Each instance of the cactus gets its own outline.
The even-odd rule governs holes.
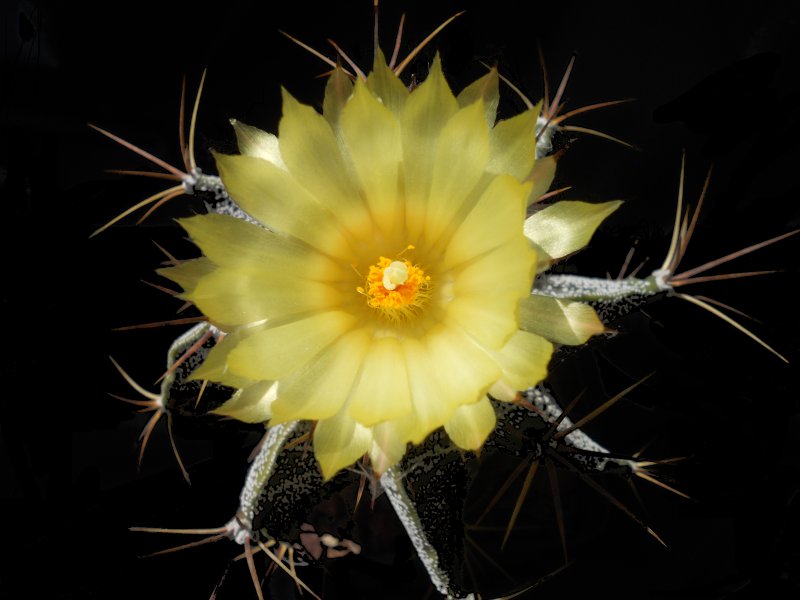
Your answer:
[[[661,306],[676,302],[671,296],[688,301],[685,310],[677,313],[686,319],[694,319],[691,309],[700,307],[713,314],[697,326],[731,344],[739,344],[742,352],[754,356],[753,361],[770,372],[787,373],[781,363],[791,354],[783,339],[774,342],[739,315],[732,316],[728,308],[697,294],[684,293],[690,283],[706,283],[701,278],[710,276],[704,270],[717,265],[713,260],[694,262],[684,257],[693,236],[696,242],[705,234],[700,206],[706,197],[714,197],[714,178],[698,181],[695,159],[690,152],[687,163],[678,168],[679,157],[676,152],[670,191],[664,190],[658,202],[674,204],[678,195],[675,226],[659,248],[652,240],[642,240],[633,260],[625,259],[626,267],[618,267],[625,254],[609,257],[602,244],[624,238],[623,232],[610,230],[603,239],[595,238],[588,250],[566,260],[560,260],[588,243],[592,233],[602,220],[617,208],[612,196],[594,196],[589,204],[571,203],[562,198],[582,198],[576,192],[547,194],[572,182],[558,170],[556,184],[551,187],[548,158],[572,133],[581,134],[581,125],[569,125],[574,129],[556,132],[557,107],[564,98],[563,88],[545,95],[548,99],[532,132],[536,145],[537,171],[535,177],[526,172],[520,179],[528,179],[535,201],[542,196],[549,207],[528,217],[525,232],[537,247],[537,276],[533,284],[531,302],[520,309],[519,319],[523,320],[525,311],[552,316],[547,322],[535,321],[526,332],[557,344],[549,369],[549,377],[546,383],[531,375],[524,389],[515,389],[513,395],[490,389],[488,402],[497,424],[490,433],[475,434],[475,441],[451,442],[461,437],[449,431],[455,427],[450,421],[437,422],[431,434],[428,430],[411,433],[414,443],[397,456],[395,447],[381,447],[381,452],[368,451],[367,445],[359,454],[370,454],[370,461],[361,461],[342,469],[339,462],[353,463],[345,459],[335,461],[320,474],[316,465],[326,459],[319,455],[314,459],[315,438],[319,433],[309,423],[312,417],[286,418],[265,432],[261,422],[273,415],[262,411],[262,400],[277,392],[266,382],[258,380],[239,386],[234,378],[221,376],[208,367],[199,378],[192,375],[205,361],[212,349],[225,338],[224,319],[195,313],[187,317],[179,315],[168,320],[180,327],[193,326],[171,345],[168,353],[167,370],[156,388],[138,385],[126,371],[125,360],[114,365],[126,380],[144,394],[144,398],[124,398],[154,415],[143,431],[140,461],[148,462],[146,443],[155,436],[162,436],[156,426],[159,419],[167,421],[168,434],[161,438],[177,459],[179,469],[188,481],[196,467],[182,455],[182,439],[214,435],[238,448],[264,438],[253,450],[254,461],[247,468],[243,462],[237,467],[242,490],[226,489],[230,498],[240,497],[238,506],[227,505],[228,515],[204,517],[199,526],[213,525],[208,529],[186,529],[181,532],[198,534],[186,546],[230,538],[242,546],[228,554],[230,559],[240,552],[243,560],[233,562],[226,569],[224,557],[216,571],[216,579],[251,580],[253,584],[241,591],[255,597],[269,593],[276,597],[292,597],[289,591],[280,591],[280,582],[292,581],[307,594],[322,595],[324,575],[318,570],[303,567],[323,563],[335,572],[361,560],[370,566],[369,518],[362,514],[382,515],[391,507],[398,517],[420,561],[413,569],[426,574],[430,584],[442,595],[455,598],[480,597],[508,597],[522,591],[534,598],[537,592],[546,593],[547,579],[569,577],[569,571],[561,572],[565,564],[581,572],[581,555],[586,551],[599,551],[599,546],[572,541],[572,536],[581,534],[580,525],[575,525],[576,513],[575,503],[605,503],[622,516],[620,521],[605,510],[591,507],[622,529],[628,527],[625,518],[653,545],[646,553],[660,552],[661,544],[670,545],[670,531],[659,531],[657,513],[644,517],[633,496],[617,483],[633,481],[654,487],[646,493],[651,499],[657,487],[670,496],[668,511],[685,501],[673,496],[693,491],[670,477],[676,470],[685,477],[693,468],[672,459],[684,458],[675,441],[665,443],[656,436],[654,445],[637,454],[636,445],[644,446],[654,435],[634,435],[631,431],[614,431],[614,419],[636,419],[636,413],[646,405],[656,411],[678,413],[695,425],[707,426],[707,421],[699,418],[699,409],[687,409],[682,400],[669,395],[687,391],[670,378],[669,354],[660,356],[667,364],[645,357],[620,365],[615,353],[634,335],[629,331],[654,329],[659,336],[668,336],[641,316],[656,311],[655,324],[670,317]],[[198,91],[200,119],[196,124],[197,102],[182,113],[182,132],[189,132],[181,143],[185,169],[166,168],[165,173],[172,176],[175,185],[147,198],[138,209],[148,220],[166,218],[160,215],[188,214],[187,206],[196,211],[207,210],[242,221],[258,219],[250,210],[243,211],[228,182],[236,179],[223,171],[237,168],[220,160],[223,167],[222,179],[211,174],[212,162],[200,150],[195,131],[202,131],[203,99]],[[450,77],[446,28],[437,40],[427,42],[420,55],[406,65],[400,58],[392,65],[390,44],[383,42],[390,68],[403,65],[404,84],[414,86],[425,83],[430,65],[434,63],[434,43],[442,50],[445,74]],[[202,283],[180,259],[190,253],[186,246],[177,250],[174,241],[164,249],[163,262],[174,270],[164,270],[184,291],[173,288],[173,293],[201,304],[199,293],[193,296],[193,290]],[[519,97],[507,84],[523,89],[501,59],[497,70],[501,92],[500,114],[506,119],[519,112],[540,110],[521,91]],[[370,72],[371,57],[365,61],[350,55],[345,43],[337,43],[329,54],[308,41],[309,47],[327,57],[334,67],[338,61],[356,80]],[[751,237],[739,244],[725,243],[717,247],[725,261],[734,259],[740,246],[748,253],[789,237],[794,231],[773,231],[770,236]],[[237,122],[238,151],[258,157],[260,152],[269,152],[270,138]],[[155,521],[144,513],[136,516],[135,525],[164,525],[163,517],[182,509],[184,502],[205,503],[202,493],[192,494],[190,500],[183,500],[189,492],[183,492],[174,509],[162,511]],[[125,211],[119,220],[108,221],[96,230],[99,239],[119,234],[117,224],[128,222],[129,214]],[[598,153],[619,152],[620,161],[639,161],[625,154],[630,151],[610,145],[599,146],[599,142],[591,142]],[[333,504],[338,506],[335,528],[321,526],[320,517]],[[640,270],[641,278],[629,274],[643,253],[654,258]],[[329,90],[349,80],[343,71],[336,71],[328,81]],[[550,537],[549,554],[532,548],[540,535]],[[715,316],[752,338],[729,336]],[[606,359],[614,366],[605,365],[599,375],[585,374],[587,367]],[[232,153],[233,137],[215,133],[226,153]],[[743,269],[737,276],[766,275],[760,262],[757,267]],[[692,344],[691,336],[698,333],[680,330],[675,334],[681,344]],[[540,512],[549,515],[547,527],[531,514],[532,501]],[[539,560],[535,567],[519,567],[527,552]],[[473,79],[488,82],[492,79],[476,64]],[[540,492],[549,490],[553,500],[533,499],[531,489]],[[334,92],[326,96],[332,104],[338,99],[345,103],[349,94],[338,95]],[[498,574],[511,570],[510,580],[501,586],[497,582]],[[217,592],[221,598],[232,592],[225,588],[236,584],[222,582]],[[384,269],[380,274],[387,290],[394,280]],[[416,39],[400,45],[406,53],[413,54]],[[308,37],[292,30],[291,38],[306,45]],[[161,527],[139,527],[140,531],[179,532]],[[206,84],[208,93],[213,89],[215,72],[213,66]],[[192,205],[180,199],[182,194],[194,195],[199,201]],[[558,157],[560,164],[569,164],[571,148]],[[177,564],[170,569],[172,577],[182,578],[181,565]],[[163,553],[164,547],[157,538],[152,543],[156,554]],[[448,80],[455,93],[471,89]],[[261,584],[266,569],[277,583]],[[490,96],[481,90],[479,94],[485,106],[491,106]],[[224,419],[225,414],[251,423],[243,425]],[[669,347],[677,341],[668,338],[653,345]],[[188,226],[188,231],[195,240],[205,234]],[[547,236],[561,225],[568,235]],[[156,496],[156,501],[170,505],[169,495]],[[333,594],[346,594],[340,580]],[[417,577],[418,589],[423,595],[427,586],[419,583],[424,577]],[[776,354],[775,366],[761,355]],[[518,106],[517,110],[503,108],[506,100]],[[682,325],[667,322],[667,333]],[[498,474],[487,485],[487,470]],[[627,417],[614,417],[617,410],[626,410]],[[287,43],[282,52],[298,52]],[[613,270],[613,277],[603,277],[603,270]],[[609,422],[610,433],[604,433],[603,421]],[[403,265],[402,248],[397,248],[399,262]],[[589,387],[588,397],[581,397],[581,389]],[[567,323],[573,337],[558,323]],[[320,96],[303,100],[320,103]],[[684,171],[689,173],[689,183],[684,184]],[[255,403],[247,398],[248,394],[259,397]],[[586,485],[585,490],[575,491],[575,485]],[[636,143],[647,149],[643,140],[633,139]],[[158,286],[165,288],[168,284],[159,279]],[[412,259],[406,270],[417,266]],[[685,207],[689,202],[695,207],[691,211]],[[704,247],[714,247],[707,239]],[[661,252],[661,259],[656,261],[656,252]],[[366,278],[365,265],[360,272]],[[541,585],[541,590],[528,589]],[[625,430],[623,423],[615,427]],[[539,359],[531,354],[530,361]]]

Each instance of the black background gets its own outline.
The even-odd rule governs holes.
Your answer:
[[[192,94],[204,66],[209,69],[198,125],[197,162],[213,173],[208,148],[233,150],[230,116],[275,132],[280,113],[279,86],[284,85],[303,102],[320,103],[325,65],[277,33],[284,29],[333,57],[325,40],[332,37],[366,68],[371,60],[371,9],[369,1],[281,4],[232,0],[209,8],[190,2],[17,2],[3,3],[0,111],[4,344],[0,488],[0,598],[209,598],[236,550],[230,542],[146,561],[136,556],[185,541],[127,532],[127,526],[214,527],[232,516],[255,434],[178,425],[178,442],[193,476],[191,488],[181,481],[162,425],[155,432],[140,474],[136,470],[136,436],[145,421],[106,393],[133,396],[106,358],[112,354],[143,385],[159,376],[166,349],[181,328],[112,333],[114,327],[170,318],[179,304],[139,281],[161,282],[152,271],[163,257],[150,239],[185,258],[194,254],[171,219],[198,208],[183,197],[137,228],[131,219],[89,241],[90,232],[123,209],[159,189],[158,182],[106,175],[107,168],[146,168],[142,160],[88,129],[94,122],[178,165],[177,118],[181,78],[185,73]],[[800,104],[798,22],[792,2],[746,2],[737,7],[708,2],[497,2],[385,2],[380,19],[384,49],[389,50],[401,11],[407,14],[404,54],[452,12],[468,9],[406,70],[423,78],[435,48],[442,53],[447,77],[456,91],[484,72],[478,61],[493,63],[536,101],[543,92],[535,46],[540,43],[553,81],[559,78],[573,52],[579,56],[566,95],[568,107],[632,96],[637,102],[577,117],[573,122],[634,142],[641,152],[585,136],[567,141],[556,185],[573,185],[569,198],[627,200],[585,251],[563,267],[596,276],[616,275],[631,244],[638,244],[634,265],[649,256],[645,273],[659,266],[668,245],[682,149],[687,152],[687,198],[694,202],[710,163],[716,165],[707,206],[685,264],[689,267],[798,227]],[[620,336],[594,343],[553,369],[553,385],[562,400],[589,389],[575,413],[581,414],[653,369],[654,379],[587,429],[601,441],[619,452],[634,452],[647,442],[650,457],[690,456],[666,474],[695,500],[686,501],[640,482],[648,522],[667,541],[667,551],[574,477],[561,477],[571,567],[524,597],[568,597],[589,592],[635,598],[789,598],[800,591],[800,453],[796,366],[783,364],[721,321],[677,299],[666,299],[620,322]],[[777,269],[787,271],[763,278],[698,286],[697,291],[762,319],[751,327],[796,364],[799,358],[797,304],[789,289],[796,282],[798,242],[792,238],[718,271]],[[385,504],[379,501],[365,525],[383,534],[382,547],[303,575],[329,598],[424,597],[430,587]],[[508,578],[472,549],[473,567],[486,597],[530,584],[562,564],[547,477],[541,472],[505,553],[498,548],[502,533],[472,532],[478,545],[508,572]],[[468,517],[474,518],[514,465],[488,463],[470,502]],[[219,599],[255,597],[242,563],[235,563],[218,593]],[[517,486],[484,523],[503,528],[514,502]],[[503,89],[501,117],[520,111],[521,101]],[[628,487],[604,481],[629,506],[642,513]],[[294,597],[285,580],[276,577],[270,587],[274,599]]]

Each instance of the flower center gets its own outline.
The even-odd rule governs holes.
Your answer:
[[[429,297],[430,276],[426,275],[423,269],[404,259],[394,260],[381,256],[375,265],[370,266],[368,275],[366,289],[358,286],[357,291],[367,297],[367,302],[370,307],[380,310],[385,316],[394,319],[403,319],[411,316],[415,310],[421,308]]]

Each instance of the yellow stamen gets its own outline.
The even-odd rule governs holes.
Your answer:
[[[430,276],[426,275],[423,269],[407,260],[393,260],[382,256],[376,264],[369,267],[366,289],[362,287],[356,288],[358,292],[367,296],[367,302],[370,307],[378,309],[385,315],[393,319],[401,319],[411,316],[415,309],[421,308],[429,296],[428,289],[430,281]]]

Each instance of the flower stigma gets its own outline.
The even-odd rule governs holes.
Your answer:
[[[367,304],[372,308],[379,310],[382,315],[392,320],[401,320],[409,318],[418,310],[422,308],[429,297],[429,289],[431,277],[420,267],[405,259],[395,260],[381,256],[376,264],[370,265],[365,288],[360,286],[355,290],[367,297]]]
[[[409,277],[408,268],[404,262],[398,261],[392,261],[389,266],[384,269],[382,283],[384,288],[388,290],[394,290],[399,285],[405,284]]]

